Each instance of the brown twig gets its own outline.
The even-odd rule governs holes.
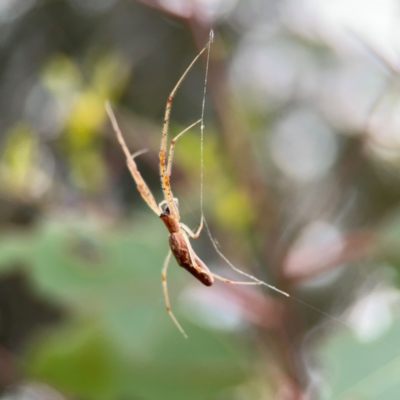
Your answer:
[[[372,246],[376,239],[376,234],[366,231],[359,232],[353,232],[343,237],[336,241],[316,247],[310,248],[289,253],[284,263],[283,269],[286,279],[293,284],[297,283],[302,280],[312,278],[337,266],[358,259],[364,258],[370,255]]]

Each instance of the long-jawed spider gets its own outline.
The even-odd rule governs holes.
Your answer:
[[[174,148],[177,140],[194,126],[200,123],[203,131],[203,117],[188,127],[180,133],[170,142],[168,160],[166,158],[168,130],[172,101],[178,88],[194,64],[205,51],[209,50],[214,37],[211,30],[209,40],[205,47],[200,51],[183,74],[169,95],[166,106],[159,158],[159,165],[162,189],[165,199],[157,205],[154,197],[138,170],[134,159],[148,150],[138,151],[132,155],[128,149],[109,102],[106,102],[106,109],[119,142],[127,158],[127,165],[136,183],[138,189],[142,197],[148,205],[163,221],[169,232],[169,243],[170,249],[164,263],[162,271],[162,282],[167,312],[183,336],[188,337],[171,310],[167,286],[167,270],[172,253],[178,264],[185,269],[206,286],[212,286],[214,278],[228,284],[247,285],[264,285],[287,296],[288,294],[234,267],[219,250],[215,243],[210,235],[214,247],[219,254],[236,271],[253,280],[252,282],[233,281],[212,273],[201,259],[196,255],[189,241],[189,236],[194,239],[198,238],[205,222],[203,209],[199,226],[194,232],[181,222],[178,207],[178,200],[173,197],[170,181]],[[203,100],[203,113],[204,111],[204,98]]]

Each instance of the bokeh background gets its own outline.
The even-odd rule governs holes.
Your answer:
[[[400,398],[400,322],[399,318],[400,224],[400,112],[398,72],[400,68],[400,3],[396,0],[192,0],[0,0],[0,394],[2,400],[164,400],[319,399],[396,400]],[[211,25],[216,35],[211,51],[204,138],[204,208],[212,233],[224,253],[236,266],[292,294],[291,299],[259,287],[232,287],[218,282],[211,288],[204,287],[172,261],[168,275],[172,307],[190,338],[184,340],[165,312],[161,283],[161,268],[168,249],[166,228],[143,202],[129,173],[104,109],[105,99],[110,99],[131,151],[150,149],[137,160],[138,166],[158,201],[162,200],[158,172],[158,152],[165,104],[169,93],[188,64],[207,41]],[[194,228],[200,219],[200,133],[197,127],[178,141],[172,179],[183,221]],[[176,134],[200,117],[206,58],[201,58],[182,85],[173,104],[170,135]],[[213,271],[234,279],[240,279],[217,255],[205,233],[192,246]]]

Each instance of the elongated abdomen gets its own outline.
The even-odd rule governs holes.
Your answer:
[[[190,254],[187,242],[185,238],[181,232],[177,232],[170,234],[169,238],[169,242],[171,250],[178,264],[185,269],[206,286],[211,286],[214,280],[213,279],[208,268],[192,250],[193,263]],[[192,264],[195,263],[195,266]]]

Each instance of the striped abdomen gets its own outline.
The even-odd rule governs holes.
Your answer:
[[[207,266],[203,263],[195,253],[191,249],[192,258],[190,255],[190,251],[188,247],[187,240],[184,235],[180,232],[170,233],[169,242],[171,250],[178,264],[185,269],[206,286],[211,286],[214,281]],[[195,266],[192,264],[195,263]]]

